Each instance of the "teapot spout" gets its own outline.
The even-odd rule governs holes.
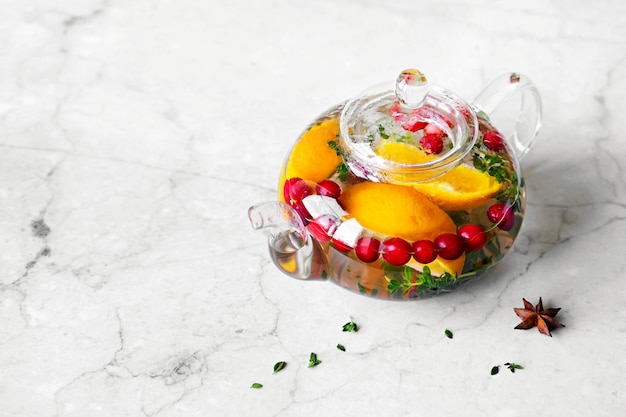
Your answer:
[[[257,204],[249,208],[248,215],[252,228],[256,230],[262,230],[267,234],[269,251],[273,263],[284,273],[293,278],[308,280],[319,280],[328,278],[329,266],[328,260],[319,243],[309,235],[301,219],[295,210],[286,204],[276,201]]]

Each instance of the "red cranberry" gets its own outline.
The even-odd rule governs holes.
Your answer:
[[[405,116],[405,114],[400,107],[399,101],[397,99],[392,105],[390,108],[390,113],[393,119],[398,123],[402,121]]]
[[[438,136],[442,138],[446,136],[447,136],[445,132],[434,124],[431,123],[426,126],[425,125],[424,132],[426,134],[430,134]]]
[[[443,136],[433,133],[427,133],[423,135],[420,141],[420,145],[427,154],[439,154],[443,149],[444,144],[443,140]]]
[[[402,123],[402,126],[405,130],[413,132],[423,129],[429,124],[422,120],[421,116],[414,112],[407,117]]]
[[[511,230],[515,223],[515,216],[511,206],[507,204],[503,203],[495,203],[488,208],[487,212],[487,216],[490,221],[498,226],[501,230],[506,231]]]
[[[501,133],[495,130],[487,131],[483,136],[483,142],[488,149],[495,152],[499,152],[504,146],[504,139]]]
[[[355,247],[355,253],[360,260],[364,262],[369,263],[376,261],[379,257],[380,242],[378,239],[371,237],[362,237],[359,238]]]
[[[421,240],[413,243],[412,248],[413,252],[413,256],[416,261],[422,264],[428,264],[432,262],[436,259],[437,255],[437,250],[433,242],[429,240]]]
[[[384,239],[381,248],[383,258],[389,263],[396,266],[400,266],[405,264],[411,259],[411,244],[403,239],[396,237]]]
[[[331,241],[333,245],[338,251],[339,251],[344,253],[349,252],[354,248],[352,247],[347,244],[346,243],[334,238],[333,237]]]
[[[463,239],[466,251],[468,252],[475,251],[480,249],[486,244],[488,236],[483,227],[477,224],[467,224],[462,226],[458,229],[457,234]]]
[[[401,124],[404,129],[408,131],[415,132],[424,128],[428,123],[428,122],[423,121],[424,118],[419,111],[414,111],[407,115],[402,109],[398,101],[395,101],[390,108],[390,113],[392,117],[397,123]]]
[[[442,258],[448,260],[453,260],[459,258],[464,252],[464,243],[461,237],[456,234],[452,233],[445,233],[440,235],[434,240],[434,244],[438,251],[438,255]]]
[[[309,231],[318,241],[323,242],[327,242],[331,240],[331,237],[337,227],[337,223],[335,219],[330,216],[326,215],[322,215],[309,223],[307,227]]]
[[[312,194],[311,190],[307,183],[303,179],[296,177],[288,179],[285,183],[283,192],[285,201],[288,204],[299,201],[303,199],[307,196]]]
[[[340,197],[341,191],[341,187],[335,182],[331,180],[324,180],[316,185],[316,192],[318,195],[331,197],[336,199]]]
[[[311,217],[306,208],[302,202],[303,199],[312,193],[311,189],[305,181],[298,177],[294,177],[287,180],[284,185],[283,194],[285,202],[296,210],[302,219],[306,221]]]
[[[303,202],[300,201],[292,204],[293,209],[297,212],[300,217],[305,225],[310,221],[311,217]]]

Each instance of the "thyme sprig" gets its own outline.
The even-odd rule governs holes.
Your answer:
[[[336,174],[337,172],[338,178],[342,181],[346,181],[348,177],[350,171],[344,160],[341,148],[340,148],[338,140],[338,136],[335,140],[331,140],[327,141],[327,145],[333,150],[335,151],[336,155],[341,157],[342,161],[338,165],[336,169]]]
[[[517,176],[515,172],[510,169],[504,157],[497,154],[491,154],[480,151],[475,151],[472,156],[474,167],[481,171],[486,173],[496,179],[499,183],[508,182],[512,184],[517,184]]]
[[[502,155],[491,153],[483,147],[476,146],[472,155],[472,159],[474,167],[482,172],[486,173],[495,179],[499,183],[507,184],[496,196],[497,201],[517,201],[519,196],[518,177],[516,172]]]
[[[425,265],[421,274],[410,267],[406,266],[403,270],[400,279],[392,278],[385,276],[387,283],[387,290],[391,295],[400,292],[404,294],[408,292],[413,288],[416,288],[419,294],[422,295],[430,291],[438,293],[444,291],[456,283],[458,276],[454,276],[447,271],[438,277],[433,276],[429,267]]]

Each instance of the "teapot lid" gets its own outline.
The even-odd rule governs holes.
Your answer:
[[[438,86],[430,85],[425,75],[417,69],[408,69],[400,73],[395,82],[395,88],[389,89],[389,84],[380,84],[365,91],[347,102],[343,109],[340,120],[341,144],[346,162],[354,174],[372,181],[410,184],[429,180],[443,174],[461,162],[475,144],[478,136],[478,123],[476,115],[471,106],[454,94]]]

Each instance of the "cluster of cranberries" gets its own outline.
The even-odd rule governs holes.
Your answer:
[[[313,190],[311,188],[303,179],[296,177],[287,180],[284,185],[283,194],[285,202],[295,209],[300,216],[306,223],[311,217],[304,204],[303,201],[306,197],[313,194]],[[317,184],[316,183],[315,191],[317,195],[326,196],[336,199],[341,195],[341,188],[338,184],[331,180],[324,180]]]
[[[442,152],[447,134],[433,123],[426,122],[425,119],[438,119],[450,127],[454,127],[452,123],[430,109],[422,107],[414,110],[408,114],[403,111],[397,100],[390,108],[390,113],[393,119],[402,126],[403,129],[411,132],[424,131],[420,140],[420,145],[424,152],[431,154],[438,154]],[[504,137],[496,130],[487,131],[483,136],[483,142],[487,148],[494,152],[498,152],[504,148]],[[469,112],[466,107],[459,105],[459,110],[463,113],[468,121],[470,117]]]
[[[349,245],[333,236],[339,224],[333,216],[323,215],[313,220],[301,200],[312,194],[314,190],[303,180],[297,177],[288,179],[284,186],[284,197],[287,204],[294,208],[305,222],[310,233],[320,242],[331,242],[338,251],[346,253],[353,250],[358,259],[366,263],[373,263],[381,257],[390,264],[398,266],[406,264],[412,257],[421,264],[428,264],[434,261],[438,256],[446,260],[458,259],[465,252],[479,251],[487,242],[488,234],[482,226],[477,224],[467,224],[458,228],[457,233],[442,233],[433,240],[422,240],[410,242],[398,237],[391,237],[381,240],[373,236],[364,235],[358,238],[354,246]],[[487,211],[487,218],[502,230],[507,231],[514,227],[515,217],[510,205],[499,202],[490,206]],[[316,194],[337,199],[341,193],[341,187],[332,180],[324,180],[314,186]]]
[[[411,132],[415,132],[419,130],[423,130],[423,134],[420,140],[420,146],[427,154],[437,154],[441,153],[444,147],[444,140],[448,135],[434,124],[424,121],[425,117],[441,117],[429,109],[419,108],[414,110],[408,115],[403,112],[400,107],[399,102],[396,101],[390,108],[391,115],[396,122],[401,124],[404,129]],[[450,126],[453,125],[448,121],[444,121]]]
[[[468,224],[459,228],[457,233],[443,233],[433,240],[421,240],[411,243],[401,238],[391,237],[381,241],[374,237],[364,236],[358,239],[354,248],[356,256],[362,261],[368,263],[378,260],[380,256],[390,264],[399,266],[407,263],[413,257],[418,263],[427,264],[433,262],[438,256],[447,260],[453,260],[458,258],[466,251],[473,251],[482,248],[487,240],[487,233],[480,225]],[[335,243],[336,249],[340,250]]]

